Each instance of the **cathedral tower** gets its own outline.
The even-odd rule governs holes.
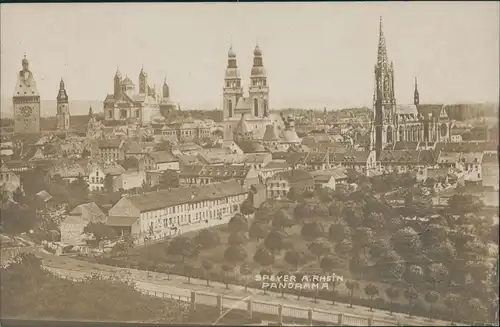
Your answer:
[[[40,117],[41,107],[40,96],[37,89],[33,74],[29,69],[29,62],[25,55],[22,61],[22,70],[18,72],[17,80],[13,96],[14,120],[15,118],[14,127],[14,133],[36,133],[40,132]]]
[[[70,119],[69,104],[68,97],[63,79],[61,78],[59,91],[57,97],[57,104],[56,125],[58,130],[68,130],[70,127]]]
[[[415,82],[414,99],[414,105],[417,106],[419,105],[419,94],[417,82],[417,78],[415,76]]]
[[[140,73],[139,74],[139,94],[147,94],[149,90],[148,91],[147,76],[142,66]]]
[[[121,92],[122,75],[121,74],[118,67],[114,77],[114,95],[115,99],[118,98]]]
[[[375,87],[373,99],[374,107],[374,112],[372,124],[371,139],[371,149],[376,151],[377,159],[380,153],[387,143],[393,143],[396,139],[397,132],[394,125],[398,123],[394,120],[396,103],[394,87],[394,70],[393,63],[389,62],[384,34],[382,26],[382,18],[380,18],[380,27],[377,60],[374,71],[375,77]]]
[[[228,63],[225,74],[223,93],[223,118],[226,119],[234,117],[234,113],[238,100],[243,97],[243,89],[242,89],[240,73],[237,64],[236,55],[231,46],[228,53]]]
[[[162,98],[168,100],[170,97],[170,92],[169,87],[166,81],[166,76],[164,82],[162,89]]]
[[[262,52],[258,45],[255,46],[254,53],[253,66],[251,71],[249,93],[250,101],[251,99],[252,116],[257,117],[267,117],[269,109],[269,87],[267,84],[267,80],[266,71],[263,65]]]

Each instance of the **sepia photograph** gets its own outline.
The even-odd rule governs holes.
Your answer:
[[[1,3],[0,12],[0,324],[4,326],[54,326],[153,325],[374,326],[499,326],[499,191],[500,1],[416,1],[412,2],[223,2]]]

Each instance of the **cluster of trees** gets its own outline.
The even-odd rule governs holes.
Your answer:
[[[2,317],[9,318],[20,317],[34,319],[84,320],[99,321],[137,321],[168,324],[189,321],[190,313],[188,305],[174,300],[167,300],[146,296],[135,290],[133,285],[121,281],[104,279],[98,276],[93,276],[82,282],[74,282],[58,278],[42,268],[40,259],[30,254],[21,254],[9,266],[0,268],[3,283],[0,283],[2,304],[1,309]],[[74,299],[77,293],[79,299]]]

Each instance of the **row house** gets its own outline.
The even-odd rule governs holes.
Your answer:
[[[291,189],[293,188],[297,194],[300,194],[307,191],[313,191],[315,187],[314,179],[310,172],[304,170],[296,169],[291,169],[293,170],[278,173],[271,177],[266,180],[265,182],[267,197],[270,198],[275,198],[279,199],[286,198]]]
[[[259,183],[259,179],[257,171],[251,166],[238,164],[240,165],[195,165],[183,167],[179,174],[179,181],[180,185],[201,185],[230,180],[236,180],[241,185],[248,189],[251,185]]]
[[[143,156],[145,154],[149,152],[151,152],[151,148],[149,147],[144,146],[138,142],[136,141],[130,141],[126,143],[124,153],[124,157],[127,158],[134,158],[138,160],[140,160]]]
[[[462,153],[460,152],[450,152],[442,150],[441,151],[438,156],[437,163],[440,167],[452,167],[461,170],[463,170],[462,161]]]
[[[468,153],[463,153],[461,158],[462,166],[464,170],[465,174],[465,181],[475,183],[479,183],[483,180],[482,169],[483,152],[466,152]]]
[[[340,163],[341,166],[352,169],[366,176],[370,177],[378,174],[379,168],[376,159],[376,155],[375,151],[348,151],[344,152],[334,153],[334,163]]]
[[[166,141],[173,142],[178,142],[178,138],[176,130],[166,125],[154,129],[154,136],[155,142],[162,142]]]
[[[85,245],[86,236],[84,233],[84,228],[90,223],[106,223],[106,216],[94,202],[82,204],[74,208],[61,223],[60,227],[61,233],[61,243],[68,245]]]
[[[21,183],[20,172],[16,172],[9,168],[9,166],[3,163],[0,167],[0,186],[3,190],[7,191],[8,194],[11,195],[19,188],[21,188]]]
[[[464,172],[455,168],[451,167],[441,167],[436,166],[432,167],[424,167],[418,170],[416,177],[416,181],[424,183],[430,180],[434,182],[432,186],[434,187],[435,191],[440,191],[452,187],[461,186],[465,185]]]
[[[260,180],[264,181],[278,173],[284,172],[293,170],[292,169],[292,167],[287,163],[283,160],[272,160],[264,166],[263,167],[259,169],[258,173],[260,178]]]
[[[226,223],[240,210],[240,206],[248,196],[248,192],[235,180],[218,183],[214,183],[200,186],[150,192],[138,195],[125,195],[108,211],[107,225],[113,226],[123,233],[132,235],[134,239],[141,241],[149,239],[160,239],[202,229],[209,227]]]
[[[329,170],[315,171],[311,172],[312,178],[313,176],[315,188],[329,188],[335,190],[337,185],[342,184],[347,184],[347,175],[341,171],[337,169]]]
[[[243,155],[241,163],[245,165],[247,165],[252,166],[256,171],[260,170],[270,162],[271,162],[272,158],[272,154],[270,153],[249,153],[251,154],[247,154]]]
[[[144,154],[143,156],[139,161],[139,170],[146,171],[159,171],[172,170],[179,171],[180,169],[179,160],[171,152],[167,151],[155,151]]]
[[[113,183],[112,181],[113,188],[112,192],[118,192],[123,190],[127,190],[134,189],[142,187],[145,181],[147,181],[147,176],[148,172],[139,170],[127,170],[121,174],[113,177]],[[149,184],[152,186],[157,184],[153,184]],[[159,176],[158,179],[159,182]]]
[[[120,161],[124,160],[125,156],[125,143],[123,139],[113,138],[115,139],[98,140],[97,147],[97,157],[103,160],[108,162],[113,161]]]
[[[379,159],[379,163],[381,168],[381,172],[386,174],[395,172],[396,173],[401,174],[416,170],[422,165],[419,159],[420,151],[414,150],[382,150]]]
[[[108,162],[110,163],[88,164],[86,171],[86,180],[88,184],[90,191],[104,191],[105,185],[105,178],[109,175],[112,180],[117,177],[123,174],[126,171],[123,167],[116,163]]]
[[[172,146],[172,152],[174,155],[183,154],[188,154],[197,155],[199,151],[203,149],[201,146],[195,143],[191,142],[185,142],[187,143],[182,143],[176,144]]]
[[[7,161],[11,160],[11,159],[14,154],[14,147],[12,142],[1,142],[0,145],[0,159],[3,160]]]
[[[205,138],[209,138],[211,135],[211,128],[206,124],[202,121],[196,120],[198,121],[189,121],[170,124],[169,128],[171,128],[176,132],[177,140],[180,142],[190,142],[201,139]]]
[[[498,153],[485,153],[482,159],[482,181],[483,187],[492,189],[495,191],[499,191],[499,166]]]

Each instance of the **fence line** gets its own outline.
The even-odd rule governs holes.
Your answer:
[[[237,297],[206,292],[191,291],[191,296],[179,295],[161,291],[156,291],[138,288],[136,284],[136,289],[143,294],[167,299],[171,299],[189,303],[194,307],[198,304],[213,306],[218,307],[221,313],[225,309],[237,309],[247,311],[250,318],[253,312],[256,312],[278,316],[281,321],[284,317],[307,320],[312,324],[312,321],[327,323],[340,326],[344,325],[351,326],[378,326],[382,325],[397,326],[401,326],[399,319],[397,321],[393,320],[373,317],[368,318],[359,316],[353,314],[337,313],[320,309],[307,308],[284,304],[272,303],[259,300],[245,299]],[[85,277],[69,277],[56,272],[55,270],[71,270],[69,269],[55,269],[45,268],[61,278],[78,282],[85,281]],[[495,324],[480,324],[484,326],[495,326]],[[466,326],[455,322],[454,326]],[[415,324],[414,326],[423,325],[421,324]],[[404,324],[409,324],[406,320]]]

